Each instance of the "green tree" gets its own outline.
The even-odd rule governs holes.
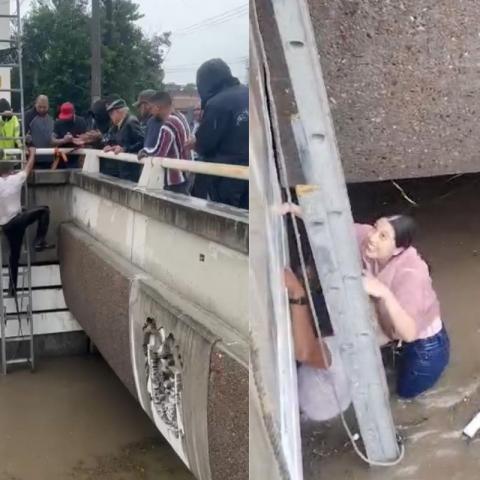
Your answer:
[[[182,93],[184,93],[188,95],[192,95],[197,93],[197,88],[196,84],[192,83],[187,83],[189,84],[184,85],[182,89]]]
[[[52,105],[56,106],[65,101],[72,101],[80,112],[86,112],[90,103],[90,19],[88,10],[89,0],[52,0],[48,2],[37,0],[24,22],[23,45],[24,85],[26,103],[30,102],[40,93],[45,93],[50,97]],[[163,79],[161,47],[170,44],[169,33],[147,38],[136,23],[142,16],[139,12],[139,7],[131,0],[106,0],[102,5],[102,32],[103,36],[102,57],[102,84],[103,94],[118,93],[130,103],[134,100],[139,91],[145,88],[161,88]]]

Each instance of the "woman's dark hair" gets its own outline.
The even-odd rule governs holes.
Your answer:
[[[395,234],[395,242],[397,247],[406,249],[412,245],[415,232],[416,228],[416,224],[412,217],[405,215],[397,215],[393,216],[387,217],[386,218],[392,226]]]

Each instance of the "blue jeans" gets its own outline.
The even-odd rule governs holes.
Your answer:
[[[449,339],[444,326],[441,331],[431,337],[404,344],[400,355],[397,382],[397,392],[400,397],[407,398],[412,398],[432,387],[440,377],[449,361],[450,347]]]

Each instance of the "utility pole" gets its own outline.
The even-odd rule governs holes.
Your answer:
[[[100,0],[92,0],[91,34],[91,100],[93,102],[101,98],[101,80],[102,76],[101,67],[101,32],[100,9]]]
[[[106,25],[105,44],[107,47],[112,45],[112,33],[113,11],[113,5],[112,0],[104,0],[105,9],[106,15]]]

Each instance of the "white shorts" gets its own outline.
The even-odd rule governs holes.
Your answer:
[[[306,365],[301,365],[298,369],[298,389],[300,410],[310,419],[316,421],[325,421],[333,418],[337,416],[348,408],[351,402],[351,397],[348,382],[335,338],[329,337],[324,339],[331,353],[332,363],[328,370],[320,369]]]

